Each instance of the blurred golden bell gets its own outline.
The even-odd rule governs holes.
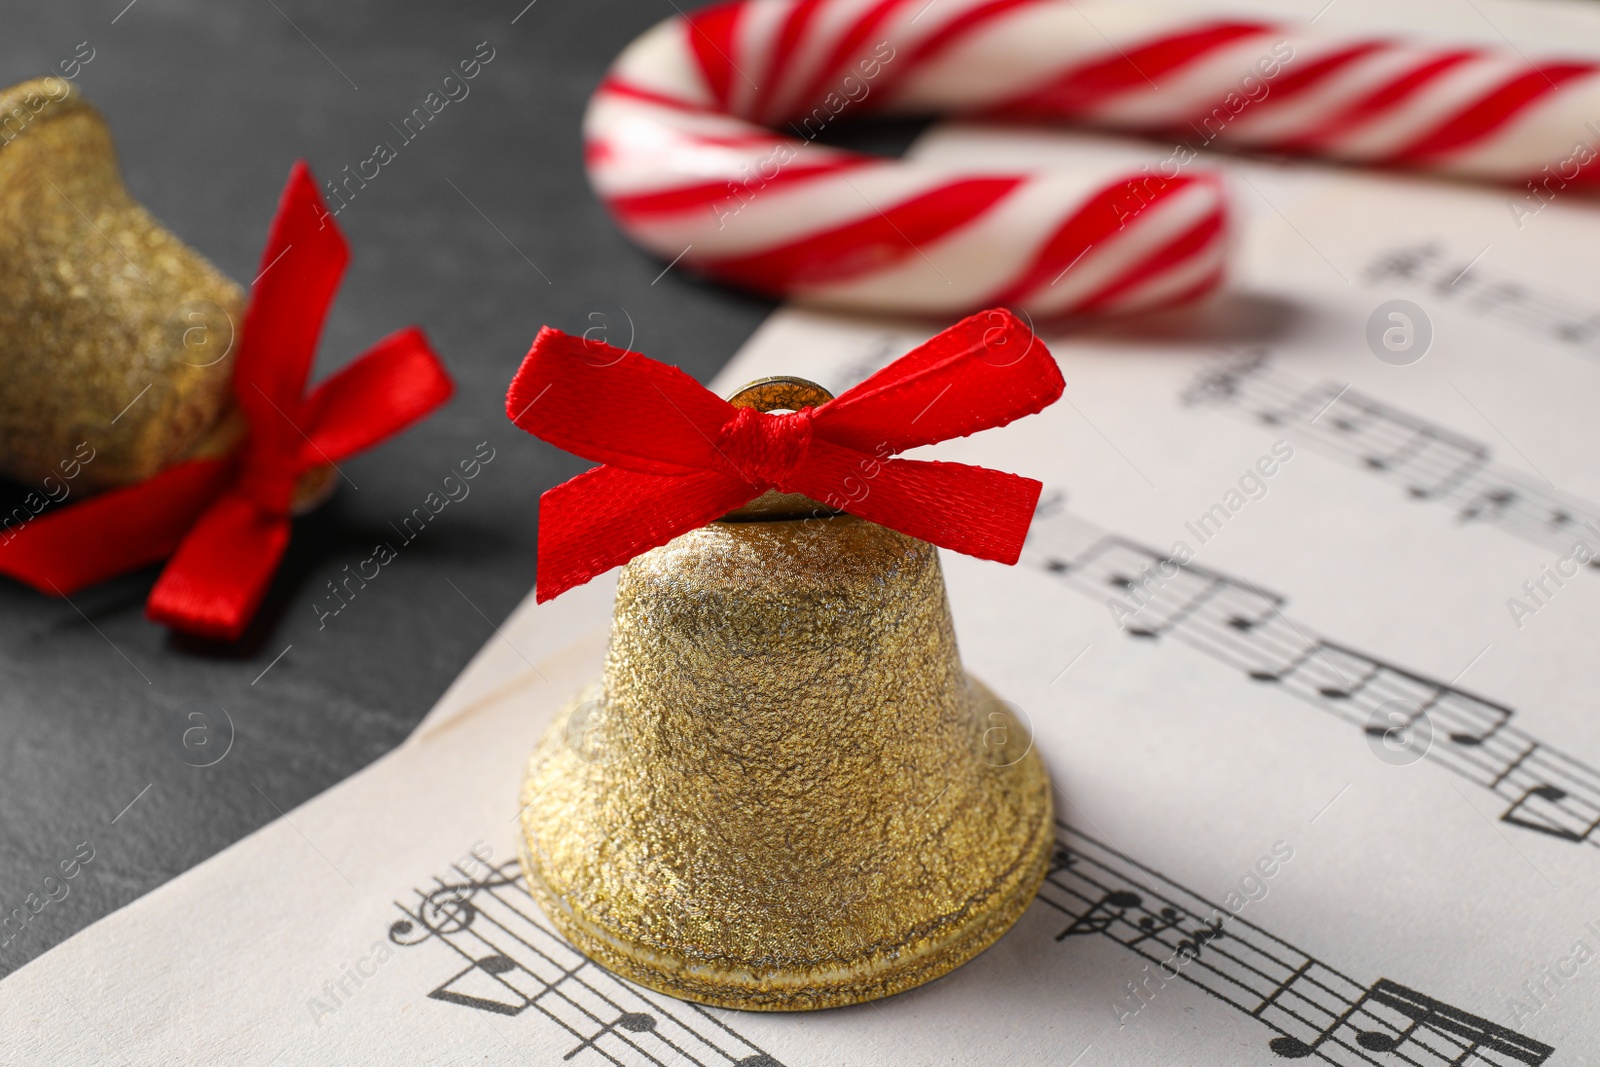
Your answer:
[[[180,459],[223,453],[239,441],[243,423],[230,415],[233,339],[245,305],[245,292],[156,222],[123,188],[108,126],[70,82],[49,76],[0,91],[0,382],[0,475],[36,484],[92,453],[92,462],[73,464],[74,490],[104,488],[138,482]]]
[[[1027,908],[1044,876],[1052,839],[1051,788],[1036,749],[1009,709],[961,667],[936,549],[921,541],[797,497],[769,494],[752,505],[638,557],[621,570],[605,674],[564,709],[533,753],[522,793],[522,864],[533,893],[554,925],[581,951],[630,981],[689,1000],[748,1010],[804,1010],[862,1002],[908,989],[946,973],[994,943]],[[818,387],[791,379],[756,383],[732,401],[767,410],[819,403],[829,397]]]

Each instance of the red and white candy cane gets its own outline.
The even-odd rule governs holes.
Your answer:
[[[1531,63],[1517,53],[1310,32],[1308,27],[1198,16],[1178,10],[1058,0],[736,0],[662,23],[628,46],[592,99],[585,123],[590,180],[628,234],[662,257],[763,292],[846,308],[942,315],[1005,303],[1039,315],[1142,310],[1200,297],[1221,283],[1227,212],[1216,176],[1189,168],[1197,147],[1212,144],[1434,171],[1494,181],[1598,187],[1594,143],[1600,139],[1600,75],[1594,62]],[[812,140],[844,110],[885,114],[945,113],[1060,120],[1142,133],[1169,133],[1182,142],[1167,159],[1133,174],[1108,172],[1103,165],[1025,171],[893,161],[832,148]]]

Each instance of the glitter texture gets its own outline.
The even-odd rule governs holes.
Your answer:
[[[79,487],[99,489],[143,480],[172,462],[208,448],[207,434],[223,425],[230,400],[233,332],[245,305],[245,292],[156,222],[123,188],[108,127],[70,82],[43,77],[0,93],[0,319],[0,475],[35,484],[49,475],[85,440],[96,450],[94,461],[83,466]]]
[[[583,952],[629,980],[683,998],[746,1010],[804,1010],[861,1002],[908,989],[946,973],[993,943],[1028,907],[1044,875],[1052,837],[1051,789],[1038,754],[1005,706],[961,669],[936,550],[931,545],[850,516],[716,523],[635,558],[621,573],[605,676],[563,710],[531,757],[522,795],[523,865],[533,892],[556,927]]]

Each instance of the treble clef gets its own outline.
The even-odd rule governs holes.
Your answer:
[[[1270,353],[1262,348],[1240,354],[1232,360],[1220,366],[1215,366],[1202,372],[1180,396],[1180,402],[1187,406],[1228,403],[1239,399],[1240,387],[1243,380],[1263,368],[1270,358]]]
[[[518,876],[516,867],[512,864],[511,873],[500,872],[496,877],[459,883],[442,885],[426,895],[414,914],[415,922],[410,918],[397,920],[389,927],[388,938],[396,944],[403,946],[415,945],[431,937],[457,933],[470,927],[479,914],[471,899],[482,890],[514,885]]]

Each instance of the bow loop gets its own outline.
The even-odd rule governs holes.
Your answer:
[[[777,488],[847,508],[860,517],[968,555],[1009,563],[1016,562],[1042,486],[1035,480],[960,464],[887,459],[897,452],[990,428],[1041,410],[1060,396],[1065,383],[1044,345],[1007,311],[996,309],[963,320],[842,395],[818,407],[774,415],[731,405],[680,372],[642,356],[543,328],[508,391],[507,414],[521,427],[551,443],[605,464],[542,495],[537,598],[540,603]]]
[[[531,434],[586,459],[642,473],[682,475],[720,463],[713,441],[732,415],[731,407],[680,370],[588,337],[577,337],[546,327],[540,331],[508,390],[506,411],[513,422]]]
[[[338,228],[332,224],[311,172],[303,160],[295,162],[274,216],[239,335],[239,349],[233,382],[236,399],[254,423],[264,423],[274,408],[298,405],[327,312],[349,260],[348,246]],[[295,436],[291,428],[280,425],[265,432]]]
[[[732,420],[724,425],[718,440],[719,450],[737,474],[761,488],[776,487],[787,491],[791,479],[811,448],[813,407],[790,413],[766,414],[752,408],[738,408]]]
[[[865,451],[897,452],[994,428],[1036,412],[1059,398],[1065,388],[1058,367],[1043,343],[1012,313],[999,307],[971,315],[885,367],[819,411],[818,427],[831,438]]]

